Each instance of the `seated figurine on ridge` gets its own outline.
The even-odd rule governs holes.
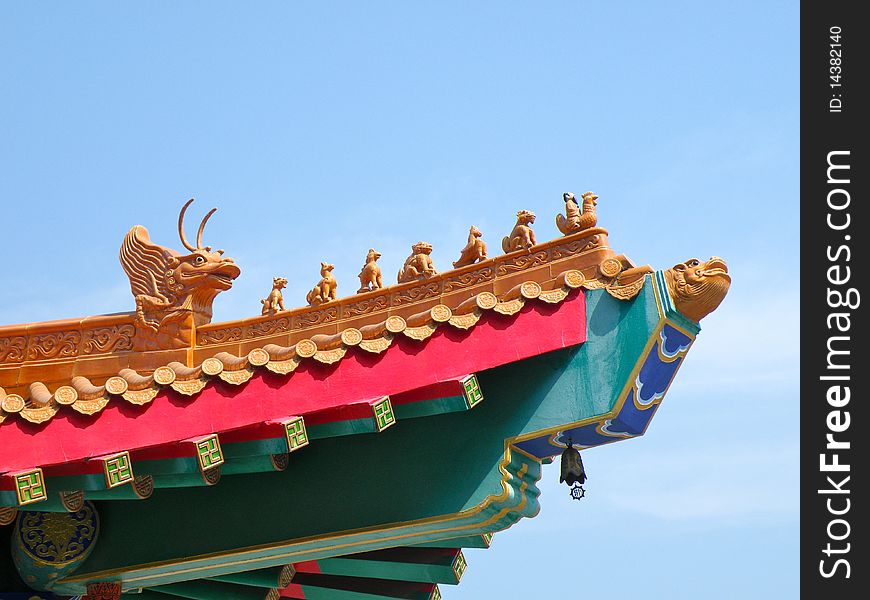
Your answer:
[[[361,285],[357,293],[362,293],[373,290],[379,289],[383,287],[382,275],[381,270],[376,261],[381,257],[380,253],[373,249],[369,249],[367,255],[366,262],[358,275]]]
[[[569,192],[563,194],[563,198],[566,206],[566,215],[557,214],[556,219],[557,228],[566,235],[594,227],[597,223],[596,206],[598,196],[591,192],[582,193],[582,211],[576,200],[574,194]]]
[[[399,271],[397,279],[398,283],[403,283],[418,280],[428,279],[436,275],[437,273],[430,255],[432,251],[432,246],[425,242],[420,241],[412,246],[412,253],[406,260],[403,266]]]
[[[485,242],[481,239],[482,235],[481,231],[474,226],[471,226],[466,246],[462,249],[460,258],[456,261],[452,263],[455,268],[466,266],[487,259]]]
[[[502,247],[505,253],[509,253],[519,250],[528,249],[536,244],[535,237],[530,225],[535,222],[535,216],[533,212],[522,210],[517,213],[517,221],[510,235],[503,238]]]
[[[309,304],[313,306],[328,302],[336,299],[336,294],[337,282],[332,273],[335,265],[321,262],[321,279],[315,287],[307,294],[306,298]]]
[[[262,312],[263,315],[272,314],[278,311],[284,311],[285,309],[281,290],[287,286],[287,279],[280,277],[275,277],[273,280],[273,287],[266,299],[261,299],[261,304],[263,305]]]

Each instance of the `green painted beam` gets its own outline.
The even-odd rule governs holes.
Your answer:
[[[203,474],[199,470],[190,473],[168,474],[154,477],[154,487],[159,489],[174,488],[179,488],[202,487],[208,485],[203,478]],[[215,467],[222,470],[223,464],[219,467]]]
[[[60,499],[60,493],[49,489],[45,500],[35,502],[22,506],[18,506],[17,497],[15,492],[0,491],[0,506],[9,506],[16,507],[20,511],[55,512],[69,512],[63,505]]]
[[[424,401],[393,405],[394,412],[397,419],[403,419],[423,417],[435,415],[469,410],[467,402],[464,396],[458,395]]]
[[[458,584],[465,569],[466,563],[461,551],[457,549],[427,548],[395,548],[386,550],[316,560],[317,568],[322,574],[367,578],[383,580],[393,580],[428,583]]]
[[[138,475],[151,475],[156,477],[166,475],[174,475],[199,473],[199,465],[197,459],[192,456],[186,457],[163,459],[138,461],[133,464],[134,472]]]
[[[95,490],[106,490],[105,476],[101,473],[95,474],[88,474],[68,476],[52,477],[45,477],[46,485],[49,490],[80,490],[84,491]]]
[[[173,600],[179,596],[158,592],[151,590],[145,589],[135,593],[131,592],[122,594],[119,600]]]
[[[369,418],[355,419],[307,426],[308,433],[311,440],[321,439],[377,432],[374,418]]]
[[[171,584],[149,589],[173,596],[187,598],[194,600],[267,600],[275,597],[277,590],[273,591],[262,588],[236,584],[205,580],[195,580]]]
[[[289,585],[296,571],[291,565],[279,566],[225,575],[209,578],[214,581],[266,588],[283,588]]]
[[[221,466],[221,476],[241,474],[272,472],[283,470],[276,467],[272,460],[272,454],[267,455],[240,457],[226,460]]]
[[[136,492],[131,482],[114,488],[89,491],[85,492],[85,498],[89,500],[140,500],[147,499]]]
[[[288,452],[287,441],[285,436],[267,438],[243,442],[229,443],[221,443],[225,458],[229,461],[239,458],[257,456],[267,456],[273,454],[279,454]]]
[[[490,547],[492,538],[492,534],[482,534],[480,535],[468,536],[412,545],[416,548],[476,548],[485,549]]]

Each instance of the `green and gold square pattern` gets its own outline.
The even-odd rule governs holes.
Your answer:
[[[223,464],[224,459],[217,434],[214,434],[201,439],[195,442],[200,469],[204,471]]]
[[[475,374],[470,374],[461,381],[463,387],[463,391],[468,408],[472,408],[477,404],[483,400],[483,395],[477,378]]]
[[[44,481],[43,473],[40,467],[27,471],[18,473],[14,475],[15,487],[18,503],[20,505],[24,505],[48,499]]]
[[[289,452],[295,451],[307,445],[309,441],[303,417],[296,417],[283,423]]]
[[[125,451],[124,452],[102,458],[103,468],[107,488],[113,488],[133,481],[134,477],[129,452]]]
[[[453,572],[456,577],[457,583],[460,581],[467,567],[467,563],[462,552],[460,550],[454,560],[453,565]]]
[[[375,422],[378,432],[382,431],[395,423],[395,417],[389,397],[386,396],[372,405]]]

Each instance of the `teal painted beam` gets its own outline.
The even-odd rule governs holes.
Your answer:
[[[227,460],[220,466],[222,476],[242,474],[273,472],[283,470],[283,468],[279,468],[277,463],[273,460],[272,455],[262,455],[258,456],[254,456],[240,457]],[[284,456],[280,453],[278,456]]]
[[[79,490],[83,491],[96,490],[102,490],[106,489],[106,480],[102,472],[97,474],[87,474],[55,477],[46,476],[46,488],[53,490]]]
[[[203,580],[195,580],[171,584],[148,590],[159,592],[173,596],[198,600],[272,600],[276,598],[277,590],[272,591],[263,588],[222,582]]]
[[[368,553],[375,556],[355,555],[317,560],[317,566],[322,574],[331,575],[429,583],[458,584],[465,569],[466,562],[460,550],[402,548],[395,552],[383,551]]]
[[[490,547],[492,538],[492,534],[483,534],[479,535],[469,536],[448,539],[431,542],[416,544],[412,547],[419,548],[469,548],[486,549]]]
[[[435,415],[469,410],[467,402],[464,396],[451,396],[447,397],[424,401],[395,405],[393,407],[397,420],[431,416]]]
[[[172,600],[178,598],[177,596],[146,589],[144,589],[136,593],[125,593],[120,596],[120,600]]]
[[[375,424],[374,418],[363,418],[361,419],[356,419],[319,424],[307,426],[309,437],[312,440],[331,438],[377,432],[377,428]]]
[[[212,581],[231,583],[264,588],[283,588],[289,585],[296,572],[294,568],[290,565],[274,567],[224,575],[211,578]]]
[[[280,454],[288,452],[287,441],[285,436],[268,438],[243,442],[229,443],[221,443],[226,460],[229,461],[239,458],[244,458],[258,456],[267,456],[273,454]]]
[[[126,484],[109,489],[95,490],[85,492],[85,498],[91,500],[141,500],[146,499],[151,496],[154,488],[154,480],[147,476],[137,477],[137,481]],[[144,481],[150,479],[152,481]]]
[[[134,462],[134,468],[137,475],[151,475],[156,477],[166,475],[193,474],[200,471],[197,459],[192,456],[187,457],[173,458],[150,460],[138,461]]]
[[[22,506],[18,505],[17,497],[15,493],[6,491],[0,492],[0,506],[5,506],[16,507],[20,511],[53,512],[70,512],[62,503],[60,497],[60,492],[49,489],[46,494],[47,499],[35,502]]]

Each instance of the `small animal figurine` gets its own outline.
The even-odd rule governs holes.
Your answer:
[[[287,279],[280,277],[274,277],[272,289],[266,299],[261,299],[261,303],[263,304],[262,315],[272,314],[278,311],[284,311],[285,309],[281,290],[286,287],[288,282]]]
[[[398,283],[402,283],[430,278],[437,274],[437,273],[430,255],[433,247],[429,244],[421,241],[413,245],[411,254],[404,263],[398,274]]]
[[[522,210],[517,213],[517,221],[510,235],[503,238],[502,247],[505,253],[513,252],[518,250],[530,248],[536,244],[535,237],[530,225],[535,222],[535,216],[533,212]]]
[[[373,290],[379,289],[383,287],[382,275],[381,270],[376,261],[381,257],[380,253],[373,249],[369,249],[366,257],[366,261],[359,274],[361,286],[357,293],[362,293]]]
[[[321,262],[321,279],[313,289],[307,294],[306,298],[309,305],[313,306],[328,302],[336,299],[337,282],[332,273],[335,265]]]
[[[596,206],[598,197],[592,191],[582,194],[582,211],[576,200],[574,194],[569,192],[563,194],[563,199],[566,205],[566,215],[556,214],[556,223],[557,227],[563,234],[567,235],[593,227],[597,224]]]
[[[481,231],[474,226],[471,226],[466,246],[462,249],[460,258],[456,261],[452,263],[455,268],[466,266],[487,258],[485,242],[481,239],[482,235]]]

